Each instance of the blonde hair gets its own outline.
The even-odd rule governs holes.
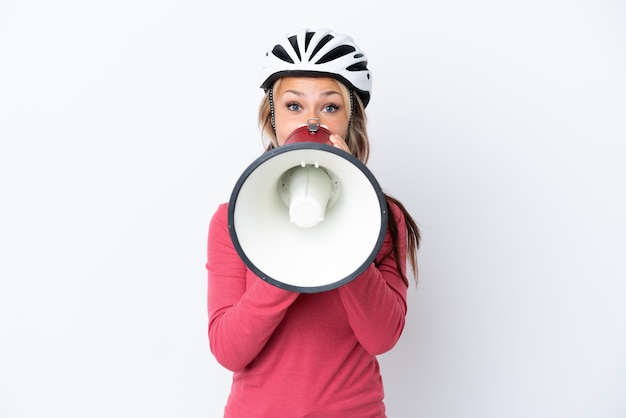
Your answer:
[[[344,138],[353,156],[365,164],[366,164],[369,158],[369,141],[366,128],[367,120],[364,107],[362,102],[358,95],[349,90],[343,83],[336,81],[341,91],[344,101],[345,108],[350,109],[348,133],[346,138]],[[264,145],[267,151],[278,146],[275,129],[273,123],[272,105],[270,99],[273,90],[278,90],[282,79],[278,79],[271,88],[267,90],[260,103],[258,115],[258,121]]]

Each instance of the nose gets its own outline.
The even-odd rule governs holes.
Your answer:
[[[309,110],[305,116],[306,116],[307,121],[313,119],[317,119],[319,125],[321,118],[320,112],[313,108]]]

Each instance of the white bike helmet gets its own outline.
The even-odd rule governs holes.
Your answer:
[[[359,96],[366,107],[369,102],[372,88],[371,72],[367,69],[367,57],[358,47],[351,37],[325,29],[304,29],[297,32],[284,35],[266,54],[264,63],[261,70],[261,86],[266,92],[277,79],[286,76],[325,76],[334,78],[342,82]]]

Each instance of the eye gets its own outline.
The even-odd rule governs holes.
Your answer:
[[[288,110],[296,112],[301,110],[301,106],[297,103],[293,102],[289,103],[288,102],[286,106]]]
[[[331,104],[333,103],[325,105],[322,109],[322,111],[329,113],[333,113],[337,112],[340,108],[340,106],[336,104]]]

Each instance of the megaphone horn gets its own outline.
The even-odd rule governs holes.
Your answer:
[[[360,275],[373,261],[382,246],[387,226],[387,208],[384,195],[372,173],[364,164],[350,154],[331,145],[328,138],[331,133],[317,122],[309,120],[308,124],[296,129],[283,145],[266,152],[249,165],[237,181],[230,198],[228,220],[231,238],[238,253],[249,269],[266,282],[284,289],[305,293],[315,293],[340,287]]]

